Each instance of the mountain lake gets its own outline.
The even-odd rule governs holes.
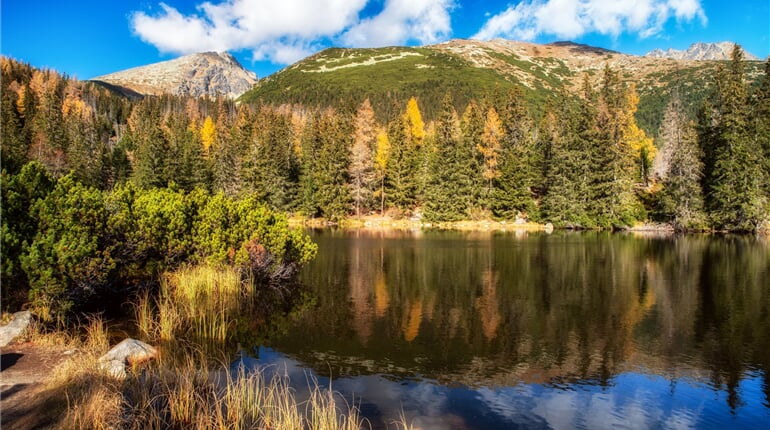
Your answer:
[[[770,240],[748,236],[718,235],[660,235],[597,232],[513,233],[476,232],[324,230],[310,232],[319,247],[318,256],[301,273],[314,301],[290,319],[289,327],[265,345],[253,348],[233,365],[261,366],[290,377],[299,401],[314,384],[334,390],[344,411],[346,403],[357,405],[373,429],[394,428],[400,417],[419,429],[768,428],[770,411]]]

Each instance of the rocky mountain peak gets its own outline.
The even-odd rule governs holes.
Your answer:
[[[735,43],[727,41],[726,42],[710,43],[698,42],[693,44],[686,50],[676,50],[670,48],[666,50],[658,49],[649,52],[644,56],[655,58],[663,58],[679,60],[705,61],[708,60],[729,60]],[[760,60],[757,57],[745,51],[745,59],[753,61]]]
[[[250,89],[258,80],[256,74],[245,69],[234,56],[226,52],[203,52],[189,55],[170,60],[126,70],[94,78],[92,80],[127,89],[143,95],[149,95],[170,94],[195,97],[206,96],[214,97],[221,96],[236,98]]]

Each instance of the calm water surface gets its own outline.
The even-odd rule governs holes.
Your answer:
[[[410,422],[422,429],[604,428],[770,428],[770,242],[739,236],[704,236],[649,237],[606,233],[528,233],[380,232],[323,230],[311,233],[319,246],[318,256],[301,274],[315,298],[315,304],[292,318],[288,332],[255,351],[255,362],[290,374],[301,398],[309,380],[315,379],[324,387],[332,376],[333,389],[358,404],[375,429],[386,428],[403,413]]]

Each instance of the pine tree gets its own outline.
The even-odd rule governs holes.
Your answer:
[[[4,168],[0,177],[2,193],[0,193],[0,217],[3,221],[0,227],[0,249],[2,249],[2,268],[0,280],[3,286],[2,291],[3,306],[7,308],[18,303],[20,305],[27,300],[28,282],[26,275],[21,266],[21,259],[32,242],[38,229],[38,221],[32,209],[36,201],[44,199],[54,188],[55,183],[41,163],[33,161],[24,165],[17,174],[11,174]]]
[[[633,121],[633,112],[636,108],[632,104],[633,98],[629,96],[629,90],[621,84],[618,73],[605,66],[602,85],[597,102],[597,132],[594,139],[589,138],[593,168],[592,183],[591,216],[595,218],[600,226],[607,227],[631,224],[638,216],[639,205],[633,190],[635,166],[633,149],[628,139],[628,130]]]
[[[249,127],[249,125],[233,120],[232,107],[226,102],[220,99],[217,105],[217,115],[215,123],[215,138],[210,150],[209,158],[212,164],[212,171],[214,190],[223,192],[228,196],[237,196],[243,191],[244,187],[242,164],[248,143],[248,133],[244,133],[238,128]]]
[[[412,210],[416,200],[418,162],[417,151],[413,146],[407,134],[409,126],[408,118],[402,114],[398,114],[395,119],[391,120],[388,126],[388,138],[390,145],[389,169],[386,178],[386,192],[388,205],[397,209],[403,214]]]
[[[720,68],[715,75],[715,90],[711,103],[711,112],[704,112],[701,116],[701,120],[711,122],[701,124],[700,140],[704,155],[709,162],[705,163],[706,169],[705,185],[706,207],[713,224],[718,228],[749,231],[756,230],[767,215],[766,178],[763,171],[764,155],[758,140],[751,138],[749,122],[750,112],[744,73],[743,52],[737,44],[732,53],[732,58],[727,68]]]
[[[495,217],[511,219],[521,213],[531,217],[536,216],[536,208],[534,196],[535,183],[542,180],[537,177],[535,150],[534,129],[531,118],[523,101],[521,91],[517,89],[510,92],[501,109],[502,133],[499,160],[499,174],[493,183],[491,206]]]
[[[761,78],[760,84],[752,94],[750,104],[752,108],[751,115],[751,125],[750,132],[754,141],[754,147],[760,151],[760,159],[761,173],[765,179],[760,179],[760,184],[770,184],[770,56],[765,63],[764,75]],[[770,186],[765,186],[763,195],[759,197],[764,200],[764,222],[770,222]],[[762,222],[762,215],[758,221]]]
[[[414,165],[413,182],[414,180],[414,205],[419,206],[424,200],[426,186],[430,172],[430,166],[428,160],[431,149],[426,143],[431,143],[426,141],[427,137],[425,126],[419,106],[415,97],[411,97],[407,104],[404,114],[405,120],[407,125],[406,132],[407,139]]]
[[[432,174],[427,189],[424,210],[425,219],[432,221],[457,221],[467,218],[470,214],[473,191],[472,187],[473,181],[471,168],[474,149],[463,140],[458,116],[453,105],[451,95],[447,93],[442,104],[442,109],[436,122],[435,141],[435,151],[431,160]]]
[[[189,122],[189,117],[187,113],[176,111],[168,115],[163,128],[169,147],[169,159],[167,165],[168,177],[182,189],[189,192],[198,187],[208,189],[210,182],[210,173],[205,159],[203,146],[196,126]]]
[[[589,146],[586,137],[592,135],[594,115],[584,100],[576,104],[569,99],[565,93],[560,101],[549,104],[540,128],[540,147],[543,151],[543,158],[546,165],[541,210],[543,219],[557,225],[586,227],[594,224],[588,215],[588,205],[591,163],[587,155]]]
[[[0,97],[2,97],[2,104],[0,108],[0,122],[2,125],[0,128],[0,138],[2,142],[2,168],[10,173],[17,173],[27,161],[27,154],[29,150],[29,142],[24,138],[23,129],[23,123],[20,112],[17,109],[18,103],[16,103],[13,97],[15,93],[7,90],[0,93]]]
[[[300,166],[299,178],[300,198],[300,208],[307,216],[314,217],[319,215],[319,207],[317,195],[318,185],[319,156],[322,143],[321,128],[321,122],[322,118],[320,112],[315,112],[312,118],[306,121],[303,128],[301,137]]]
[[[350,119],[333,111],[329,111],[322,115],[319,129],[321,144],[318,152],[317,189],[317,196],[318,206],[323,216],[333,221],[339,220],[349,213],[351,198],[348,185],[349,151],[351,136],[351,123]]]
[[[32,156],[44,164],[54,177],[61,177],[69,170],[65,154],[68,146],[62,112],[62,94],[65,83],[60,76],[52,72],[35,71],[30,82],[30,88],[38,101],[32,121]]]
[[[298,168],[296,156],[294,149],[294,138],[292,128],[288,117],[270,108],[264,107],[258,114],[259,119],[253,132],[253,137],[248,137],[251,141],[244,164],[246,171],[246,181],[259,198],[265,200],[274,208],[288,211],[296,197],[298,177]],[[243,120],[239,118],[239,122],[251,123],[248,119]]]
[[[133,181],[141,188],[164,187],[173,179],[167,176],[169,170],[167,166],[169,159],[169,146],[161,127],[162,123],[159,104],[156,100],[146,99],[136,106],[128,120],[131,146],[134,162],[132,170]]]
[[[694,125],[686,117],[678,95],[674,95],[666,110],[663,122],[659,133],[663,141],[663,156],[666,160],[662,178],[663,186],[663,211],[678,230],[704,227],[703,198],[701,183],[703,168]]]
[[[77,110],[67,114],[65,118],[65,126],[69,143],[67,150],[67,158],[75,179],[88,186],[95,187],[103,186],[104,169],[109,159],[107,148],[99,141],[93,118],[90,113],[81,110]]]
[[[384,129],[379,129],[377,133],[377,140],[375,157],[374,161],[379,183],[380,210],[381,216],[385,211],[385,179],[387,175],[390,156],[390,144],[387,133]]]
[[[471,161],[470,169],[468,173],[472,178],[472,182],[470,199],[472,207],[480,206],[487,210],[489,209],[491,188],[489,186],[490,180],[484,176],[483,168],[484,162],[484,156],[481,149],[485,149],[484,137],[486,120],[484,111],[475,100],[471,100],[464,111],[461,121],[461,129],[464,148],[470,148],[471,153],[467,155]],[[496,157],[495,153],[496,149],[491,149],[493,155]]]

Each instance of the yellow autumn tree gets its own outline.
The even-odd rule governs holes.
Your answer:
[[[415,146],[420,146],[422,143],[425,136],[425,127],[418,104],[415,97],[411,97],[407,104],[406,117],[407,115],[409,126],[409,130],[412,141]]]
[[[649,186],[649,179],[654,159],[657,154],[657,149],[654,145],[654,139],[651,137],[647,137],[645,132],[637,126],[635,122],[630,124],[625,133],[626,138],[634,152],[639,168],[640,177],[645,186]]]
[[[205,154],[208,155],[210,147],[214,144],[216,137],[216,127],[214,122],[210,116],[207,116],[204,121],[203,125],[201,126],[200,133],[201,140]]]
[[[498,159],[501,149],[501,142],[503,135],[502,123],[496,110],[491,106],[486,114],[483,132],[482,133],[481,142],[477,146],[484,159],[482,175],[487,181],[487,196],[492,188],[492,181],[500,176],[499,163]]]
[[[351,180],[350,184],[357,217],[360,217],[362,209],[367,210],[370,195],[374,184],[375,176],[372,159],[374,148],[376,144],[377,132],[374,112],[368,97],[359,107],[354,118],[353,143],[349,149],[350,161],[348,170]]]
[[[19,114],[21,118],[25,118],[27,98],[27,90],[26,92],[27,86],[21,86],[18,91],[18,97],[16,101],[16,107]]]
[[[380,183],[380,189],[379,191],[381,207],[381,214],[384,213],[384,209],[385,191],[384,192],[385,179],[387,171],[388,162],[390,157],[390,143],[387,132],[383,129],[380,129],[376,138],[375,167]]]
[[[622,131],[623,140],[631,149],[637,165],[639,169],[639,177],[646,187],[649,185],[649,178],[652,167],[653,161],[657,153],[657,149],[654,145],[654,138],[646,136],[644,130],[640,129],[636,123],[635,116],[638,107],[639,97],[634,85],[632,84],[626,93],[626,108],[623,114],[623,121],[624,123]]]

